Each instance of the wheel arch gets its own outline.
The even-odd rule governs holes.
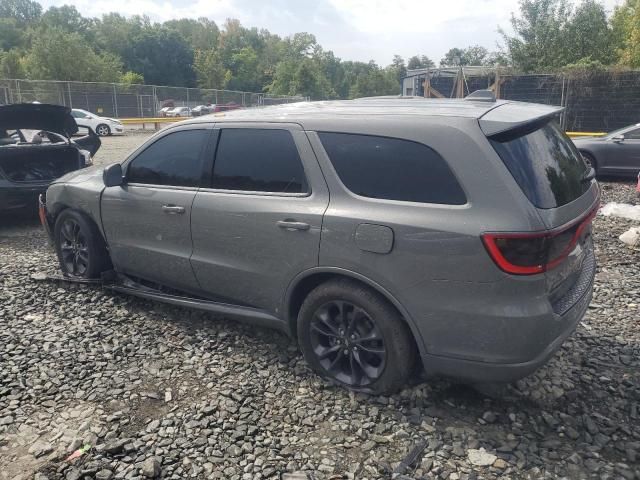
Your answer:
[[[102,242],[107,245],[106,239],[100,223],[93,216],[90,211],[70,205],[64,202],[55,202],[52,206],[47,212],[49,217],[48,220],[51,226],[53,227],[61,213],[67,210],[71,210],[77,212],[94,225],[101,238]]]
[[[390,292],[378,283],[365,276],[347,269],[336,267],[317,267],[303,272],[296,276],[290,284],[285,295],[284,306],[285,318],[292,338],[297,338],[297,316],[306,296],[317,286],[330,280],[344,278],[356,281],[374,290],[384,298],[399,312],[402,319],[408,326],[413,340],[421,358],[426,352],[423,339],[410,314]]]

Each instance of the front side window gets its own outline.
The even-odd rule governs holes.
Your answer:
[[[464,192],[445,160],[434,150],[424,144],[402,139],[368,135],[325,132],[318,132],[319,136],[330,160],[343,184],[352,192],[361,196],[373,198],[424,203],[462,205],[467,202]]]
[[[138,155],[129,165],[127,171],[127,181],[131,183],[191,187],[199,187],[202,174],[202,152],[209,137],[210,130],[184,130],[169,134],[159,139]]]
[[[85,118],[86,116],[84,113],[73,109],[71,113],[74,118]]]
[[[221,130],[213,171],[212,188],[229,190],[284,193],[308,193],[308,187],[302,163],[290,131],[275,129],[234,129],[230,128]]]

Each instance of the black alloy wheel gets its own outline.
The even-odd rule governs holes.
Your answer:
[[[77,220],[73,218],[66,218],[63,222],[60,229],[61,237],[60,248],[61,258],[65,271],[73,275],[80,276],[85,276],[89,268],[90,259],[88,242],[86,236]]]
[[[313,315],[310,325],[311,329],[310,336],[311,346],[321,366],[332,377],[340,382],[352,387],[364,387],[378,380],[384,371],[386,363],[387,355],[382,333],[369,314],[362,308],[348,301],[336,300],[324,304],[317,309]]]

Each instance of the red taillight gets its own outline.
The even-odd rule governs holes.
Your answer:
[[[596,207],[582,218],[568,225],[547,232],[525,233],[486,233],[481,237],[488,252],[499,268],[508,273],[519,275],[530,275],[542,273],[559,265],[571,252],[597,213],[598,207]]]

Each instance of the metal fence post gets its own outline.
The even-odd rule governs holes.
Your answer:
[[[67,82],[67,88],[69,99],[69,104],[70,108],[73,108],[73,106],[71,94],[70,82]]]
[[[18,99],[18,103],[22,103],[22,99],[20,85],[20,80],[16,80],[16,87]]]
[[[152,88],[152,92],[154,105],[153,116],[156,116],[160,106],[158,101],[156,88],[155,84]]]
[[[116,90],[116,84],[113,84],[113,99],[114,113],[116,118],[119,116],[118,111],[117,93]]]

